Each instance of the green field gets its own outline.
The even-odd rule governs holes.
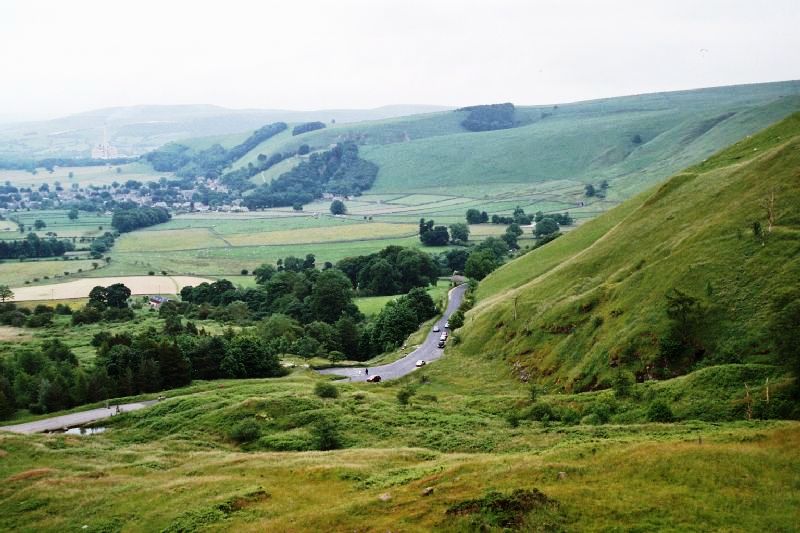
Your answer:
[[[170,173],[156,172],[147,164],[135,162],[121,165],[109,166],[70,167],[55,167],[52,173],[44,169],[38,169],[36,174],[20,170],[0,170],[0,182],[8,182],[17,187],[27,187],[36,188],[46,183],[52,187],[58,181],[66,190],[76,182],[80,187],[109,185],[116,181],[122,183],[128,180],[135,180],[143,182],[156,181],[163,176],[169,176]]]
[[[0,238],[13,239],[18,239],[32,232],[37,234],[41,237],[46,237],[48,233],[55,233],[58,238],[87,237],[98,237],[109,231],[113,232],[111,225],[111,216],[101,213],[80,212],[77,220],[70,220],[68,216],[68,210],[39,210],[11,212],[6,215],[7,221],[16,223],[16,235],[8,231],[0,233]],[[35,230],[34,223],[38,220],[42,221],[47,225],[42,230]],[[20,234],[18,230],[20,224],[25,226],[25,232]],[[4,227],[0,223],[0,228]]]
[[[387,303],[394,300],[400,296],[395,295],[393,296],[382,296],[360,297],[356,298],[355,302],[361,312],[368,317],[373,316],[380,312]],[[446,281],[440,280],[439,284],[428,289],[428,293],[435,303],[443,302],[450,287]]]

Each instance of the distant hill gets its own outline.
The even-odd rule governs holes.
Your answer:
[[[343,123],[367,120],[375,120],[447,109],[441,106],[417,105],[395,105],[363,110],[351,109],[307,111],[244,109],[238,110],[209,105],[143,105],[100,109],[44,121],[0,124],[0,157],[87,157],[93,146],[103,141],[103,127],[107,129],[108,140],[124,155],[139,155],[171,141],[188,138],[215,136],[214,142],[227,142],[221,136],[246,137],[251,131],[268,123],[277,121],[296,122],[321,121]]]
[[[698,162],[722,148],[779,120],[800,109],[800,81],[781,82],[640,95],[558,105],[515,107],[514,127],[478,132],[468,131],[463,124],[469,113],[468,109],[349,124],[330,125],[326,128],[295,136],[286,131],[259,145],[232,165],[234,169],[255,162],[259,154],[269,156],[276,153],[296,151],[301,144],[308,144],[312,151],[328,148],[332,143],[350,140],[360,144],[362,157],[377,164],[380,169],[373,191],[377,193],[467,191],[502,186],[507,188],[548,183],[577,186],[610,181],[609,200],[625,199],[688,165]],[[258,175],[253,181],[260,183],[266,178]]]
[[[620,368],[632,372],[639,380],[674,377],[705,366],[732,364],[787,364],[776,352],[773,324],[784,290],[794,290],[794,301],[800,300],[800,179],[800,112],[728,148],[548,244],[500,268],[480,283],[477,306],[467,315],[459,351],[485,358],[503,358],[522,376],[551,385],[557,391],[581,391],[609,387]],[[774,193],[774,227],[769,231],[768,205]],[[667,312],[670,305],[676,314],[670,317]]]

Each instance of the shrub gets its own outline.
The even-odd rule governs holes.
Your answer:
[[[323,398],[338,398],[339,392],[336,386],[331,383],[327,382],[317,382],[314,388],[314,392],[318,397]]]
[[[70,315],[72,314],[72,310],[70,306],[60,303],[56,305],[55,309],[55,313],[59,315]]]
[[[670,422],[674,420],[674,415],[669,405],[663,400],[657,399],[650,403],[647,412],[647,417],[650,422]]]
[[[400,389],[397,393],[397,399],[400,404],[405,406],[409,404],[411,397],[415,394],[415,390],[411,386],[407,386]]]
[[[245,276],[248,275],[249,272],[248,269],[243,269],[240,271],[241,275]]]
[[[592,413],[583,417],[579,422],[583,425],[600,425],[603,423],[601,420],[596,414]]]
[[[155,274],[155,272],[151,270],[151,271],[148,272],[149,277],[150,276],[154,276]]]
[[[337,426],[334,421],[327,418],[322,418],[312,427],[311,432],[316,449],[323,451],[338,449],[342,446],[341,438],[339,434]]]
[[[581,419],[580,414],[576,410],[569,407],[565,407],[559,411],[559,417],[564,425],[575,425],[579,423]]]
[[[634,375],[627,371],[619,370],[613,380],[612,386],[615,393],[616,397],[620,398],[629,397],[635,381]]]
[[[261,434],[261,430],[257,422],[251,419],[246,419],[236,424],[231,430],[229,435],[231,439],[239,443],[244,443],[251,442],[258,439]]]
[[[556,418],[553,411],[552,407],[548,404],[544,402],[535,402],[530,408],[528,412],[528,418],[539,421],[550,420]]]
[[[599,400],[593,404],[589,410],[589,413],[596,415],[602,425],[608,422],[615,410],[615,405],[611,402],[607,400]]]

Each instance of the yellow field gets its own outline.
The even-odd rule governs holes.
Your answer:
[[[68,282],[48,285],[12,288],[15,301],[48,300],[55,300],[79,298],[87,297],[90,291],[96,286],[106,286],[117,283],[123,283],[130,289],[133,295],[152,294],[177,294],[185,286],[196,286],[203,282],[212,282],[209,279],[189,276],[125,276],[121,277],[105,277],[80,279]]]

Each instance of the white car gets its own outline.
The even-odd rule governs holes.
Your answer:
[[[433,328],[433,332],[438,332],[440,331],[440,327],[437,325],[436,324]]]
[[[447,321],[444,326],[444,327],[449,329],[450,325],[449,327],[449,321]]]
[[[416,367],[421,367],[426,365],[426,362],[423,360],[417,360],[415,364]]]

